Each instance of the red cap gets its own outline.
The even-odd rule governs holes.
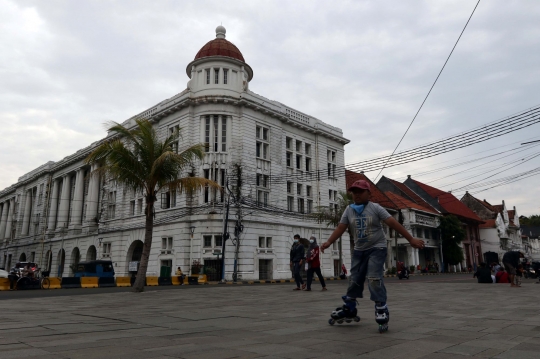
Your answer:
[[[348,189],[349,192],[353,190],[352,189],[356,188],[358,189],[362,189],[370,191],[370,185],[367,181],[363,180],[358,180],[354,182]]]

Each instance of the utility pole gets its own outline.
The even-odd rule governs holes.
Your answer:
[[[240,242],[240,235],[243,231],[242,218],[243,220],[242,212],[242,208],[240,200],[241,193],[242,179],[242,170],[240,165],[236,164],[236,183],[235,192],[236,215],[237,219],[235,227],[235,243],[234,241],[235,249],[234,265],[233,276],[233,282],[237,282],[238,272],[238,261]]]
[[[225,187],[224,191],[227,190],[227,195],[225,199],[226,203],[225,202],[225,207],[223,227],[222,241],[221,266],[221,281],[225,283],[225,255],[226,241],[229,237],[228,228],[228,222],[230,202],[230,191],[228,187],[229,181],[228,182],[227,172],[225,172],[226,178]]]

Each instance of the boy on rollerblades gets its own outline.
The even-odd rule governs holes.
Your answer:
[[[336,322],[341,323],[345,321],[359,321],[356,308],[357,298],[363,298],[364,283],[367,276],[371,300],[375,302],[375,313],[376,321],[379,325],[379,332],[388,331],[389,311],[387,305],[387,295],[383,280],[383,268],[387,254],[386,240],[381,221],[399,233],[415,248],[424,248],[424,242],[411,236],[408,231],[383,208],[378,204],[369,201],[371,196],[370,185],[366,180],[357,180],[347,190],[352,193],[354,203],[348,206],[342,216],[340,223],[326,242],[321,245],[322,252],[329,247],[349,228],[355,243],[350,272],[348,292],[342,297],[344,305],[332,312],[329,322],[332,326]]]

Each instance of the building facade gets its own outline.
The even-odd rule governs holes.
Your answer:
[[[313,221],[309,214],[318,208],[332,206],[338,190],[344,187],[344,145],[348,143],[341,130],[283,104],[258,95],[249,89],[254,73],[237,47],[226,39],[226,29],[220,26],[216,29],[216,38],[204,45],[186,69],[189,80],[185,90],[134,116],[122,123],[126,128],[134,127],[136,118],[151,120],[161,140],[179,128],[181,135],[175,150],[204,142],[206,154],[204,160],[193,165],[193,173],[211,179],[228,188],[238,186],[240,195],[231,200],[228,191],[220,192],[207,189],[190,196],[169,192],[159,193],[148,275],[159,275],[161,267],[180,268],[187,272],[194,262],[201,262],[211,279],[220,279],[220,259],[222,255],[225,204],[230,203],[228,227],[232,238],[225,243],[225,278],[231,279],[236,256],[238,267],[238,279],[275,279],[290,278],[289,253],[294,233],[308,239],[311,234],[324,241],[333,229]],[[56,276],[70,276],[74,265],[82,260],[112,259],[117,276],[133,275],[133,264],[140,260],[144,235],[143,195],[91,174],[95,169],[84,164],[84,158],[107,137],[57,162],[49,162],[19,178],[18,182],[0,192],[0,254],[3,258],[0,267],[8,268],[18,261],[35,261]],[[335,249],[323,255],[322,264],[324,275],[332,275],[339,255]],[[351,263],[348,243],[343,244],[344,263]],[[234,235],[236,223],[243,230]]]

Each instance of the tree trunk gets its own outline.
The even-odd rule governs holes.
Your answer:
[[[141,258],[141,259],[137,273],[136,280],[133,286],[133,292],[143,292],[146,281],[146,276],[151,248],[152,243],[153,227],[153,222],[154,218],[153,216],[154,200],[147,203],[146,215],[145,228],[145,236]]]

